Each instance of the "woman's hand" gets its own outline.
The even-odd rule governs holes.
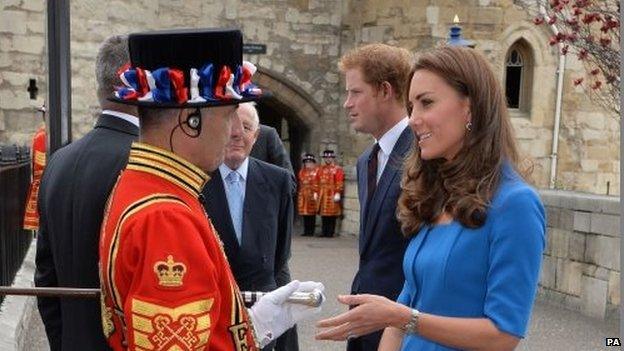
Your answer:
[[[411,317],[411,313],[409,308],[381,296],[365,294],[360,295],[342,295],[338,296],[338,301],[346,305],[353,306],[358,306],[346,312],[331,318],[319,321],[316,326],[325,329],[316,334],[316,340],[331,340],[338,341],[353,338],[383,329],[389,326],[396,326],[400,327],[409,321]]]

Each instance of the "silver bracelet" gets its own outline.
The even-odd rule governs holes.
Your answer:
[[[416,309],[411,309],[411,317],[409,321],[401,328],[405,333],[410,334],[418,334],[417,330],[419,318],[421,313]]]

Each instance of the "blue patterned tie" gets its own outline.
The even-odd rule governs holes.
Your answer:
[[[243,205],[243,200],[242,178],[236,171],[232,171],[227,175],[226,180],[227,184],[226,193],[230,213],[232,221],[238,242],[242,245],[242,227]]]

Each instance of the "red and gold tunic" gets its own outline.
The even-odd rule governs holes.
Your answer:
[[[342,168],[335,164],[325,164],[319,167],[318,175],[320,191],[320,210],[319,212],[321,216],[340,216],[342,212],[341,203],[334,201],[335,194],[340,194],[341,196],[344,188],[344,172]]]
[[[299,171],[298,178],[298,191],[297,206],[299,215],[304,216],[316,215],[318,211],[318,197],[319,187],[317,175],[318,167],[308,168],[304,167]],[[317,200],[314,199],[314,194],[317,194]]]
[[[121,174],[109,198],[102,226],[100,242],[100,272],[102,288],[102,320],[105,337],[114,350],[208,350],[212,351],[257,350],[251,324],[219,239],[198,198],[208,177],[203,171],[173,153],[143,143],[133,143],[127,167]]]
[[[23,228],[29,230],[39,230],[39,216],[38,212],[37,201],[41,180],[46,162],[46,135],[45,126],[41,126],[37,131],[33,137],[31,151],[31,167],[32,179],[29,190],[25,210]]]

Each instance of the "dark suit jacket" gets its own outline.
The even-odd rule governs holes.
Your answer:
[[[291,281],[288,263],[290,256],[291,235],[294,209],[293,200],[295,185],[292,174],[285,169],[250,157],[243,208],[242,247],[237,241],[230,214],[222,178],[219,169],[214,172],[211,179],[203,189],[204,203],[206,210],[223,242],[227,257],[236,280],[241,290],[256,291],[270,291]],[[295,326],[287,331],[275,341],[266,346],[263,350],[292,351],[298,351],[298,337]]]
[[[37,241],[35,285],[42,287],[70,287],[99,288],[98,265],[98,255],[99,235],[105,204],[121,170],[127,163],[131,142],[138,137],[139,128],[121,118],[101,114],[94,129],[79,140],[60,149],[53,154],[44,171],[39,194],[40,228]],[[77,299],[39,298],[38,304],[52,351],[63,350],[109,350],[102,330],[99,299]]]
[[[206,210],[224,245],[225,251],[236,280],[241,290],[260,291],[270,291],[291,281],[288,266],[290,255],[293,214],[293,203],[292,196],[294,188],[289,172],[281,168],[250,157],[243,208],[242,247],[237,241],[230,214],[224,187],[220,172],[216,170],[203,190]]]
[[[280,138],[275,128],[260,124],[260,131],[257,139],[253,146],[250,155],[252,157],[289,170],[293,174],[293,168],[290,159]]]
[[[407,127],[401,134],[394,147],[378,183],[376,190],[369,204],[366,203],[367,195],[367,168],[372,146],[367,149],[359,158],[357,164],[358,195],[360,204],[359,259],[359,269],[355,276],[352,286],[352,294],[358,294],[368,293],[384,296],[392,300],[396,300],[404,284],[404,276],[402,268],[402,262],[408,242],[401,234],[400,226],[396,218],[396,208],[401,189],[400,184],[402,163],[409,150],[414,138],[412,130]],[[349,344],[349,351],[360,351],[376,350],[382,333],[373,333],[357,339]]]

